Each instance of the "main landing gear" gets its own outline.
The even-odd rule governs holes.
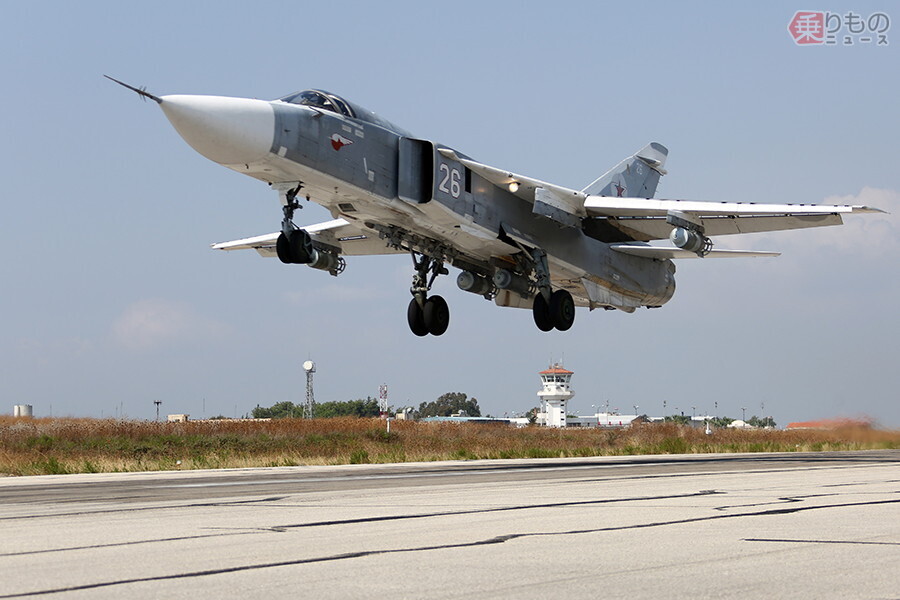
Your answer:
[[[439,336],[446,332],[449,325],[450,315],[449,308],[446,301],[439,295],[428,297],[428,293],[436,277],[440,274],[447,274],[448,270],[442,265],[444,261],[416,253],[410,250],[416,272],[413,278],[413,283],[410,290],[414,297],[409,304],[407,312],[408,323],[411,330],[415,335],[422,337],[429,334]]]
[[[567,290],[561,289],[551,292],[549,269],[545,251],[538,249],[533,249],[532,254],[538,290],[533,302],[533,317],[536,325],[542,331],[547,332],[555,328],[560,331],[566,331],[572,327],[575,317],[575,306],[573,298]]]
[[[480,295],[489,301],[497,298],[498,290],[516,294],[526,301],[533,297],[533,315],[536,325],[543,331],[566,331],[572,327],[575,317],[575,304],[572,295],[562,288],[553,292],[546,252],[538,248],[521,247],[522,253],[516,255],[516,263],[510,269],[508,261],[498,265],[477,267],[458,260],[459,256],[454,248],[420,237],[397,228],[366,223],[367,227],[376,230],[389,247],[410,252],[415,271],[410,292],[414,295],[407,308],[407,319],[410,330],[419,337],[429,335],[440,336],[446,332],[450,321],[450,312],[446,301],[440,296],[427,296],[437,276],[449,274],[443,263],[450,262],[464,270],[456,284],[463,290]],[[500,304],[520,306],[518,301],[514,304]]]

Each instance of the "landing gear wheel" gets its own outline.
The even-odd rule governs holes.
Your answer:
[[[565,290],[557,290],[551,296],[549,311],[552,318],[553,324],[558,330],[563,331],[570,329],[574,322],[575,316],[575,306],[574,301],[570,293]]]
[[[542,293],[538,292],[534,299],[533,306],[533,315],[535,323],[540,330],[546,332],[551,331],[554,326],[550,313],[550,309]]]
[[[444,299],[440,296],[433,296],[425,302],[423,314],[424,323],[429,333],[435,336],[439,336],[446,332],[449,325],[450,317],[449,307]]]
[[[311,256],[313,251],[313,247],[311,238],[307,232],[303,230],[293,230],[286,236],[284,232],[280,233],[276,241],[276,252],[281,262],[288,264],[307,264],[311,262]]]
[[[297,229],[291,232],[289,237],[290,247],[290,257],[295,264],[307,264],[311,262],[311,257],[313,250],[312,241],[310,236],[306,231]]]
[[[284,233],[280,233],[276,242],[276,249],[277,255],[281,262],[287,264],[291,264],[290,244]]]
[[[429,330],[425,323],[423,311],[414,297],[409,304],[407,314],[410,330],[416,335],[420,337],[426,336],[429,332]]]

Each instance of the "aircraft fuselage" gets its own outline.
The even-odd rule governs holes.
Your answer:
[[[201,153],[231,169],[272,184],[303,182],[301,194],[330,210],[334,218],[398,228],[459,250],[459,255],[450,257],[450,263],[477,266],[490,276],[492,262],[507,261],[524,246],[539,246],[547,252],[554,287],[568,289],[578,305],[632,310],[639,306],[661,306],[674,294],[674,265],[669,261],[649,260],[613,252],[605,242],[588,236],[580,228],[563,226],[533,212],[532,205],[437,151],[444,147],[413,138],[404,132],[316,108],[280,102],[260,103],[247,109],[251,119],[265,124],[269,122],[258,114],[271,107],[272,142],[266,154],[255,153],[245,162],[236,162],[233,155],[225,158],[192,141],[191,134],[183,136]],[[511,293],[498,302],[516,306],[531,306],[528,300]]]

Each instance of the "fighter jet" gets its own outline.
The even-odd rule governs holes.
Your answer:
[[[409,254],[413,263],[412,298],[407,309],[408,326],[416,336],[441,335],[447,330],[451,315],[446,300],[430,293],[436,277],[448,274],[447,264],[459,269],[457,287],[502,306],[530,309],[538,329],[568,331],[574,323],[576,306],[633,312],[640,307],[661,308],[675,292],[675,259],[776,256],[777,252],[714,250],[710,236],[727,235],[839,225],[844,213],[883,212],[867,206],[715,202],[653,198],[669,152],[661,143],[651,142],[582,189],[571,189],[478,162],[460,151],[416,136],[355,103],[327,91],[312,89],[286,95],[273,101],[202,95],[157,95],[110,78],[157,104],[182,138],[197,152],[220,165],[265,182],[277,192],[282,208],[280,231],[211,245],[219,250],[251,249],[289,265],[304,265],[338,276],[346,267],[345,257],[385,254]],[[295,225],[294,216],[304,199],[324,206],[334,220],[308,226]],[[661,239],[665,245],[648,244]]]

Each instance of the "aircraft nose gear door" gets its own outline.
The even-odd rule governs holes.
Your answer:
[[[422,337],[429,334],[439,336],[445,333],[449,325],[450,315],[449,308],[445,300],[441,296],[436,295],[429,298],[427,294],[438,274],[447,274],[448,270],[443,265],[443,261],[424,255],[417,256],[416,252],[410,251],[416,272],[410,290],[413,296],[407,311],[408,324],[412,332],[416,335]]]

